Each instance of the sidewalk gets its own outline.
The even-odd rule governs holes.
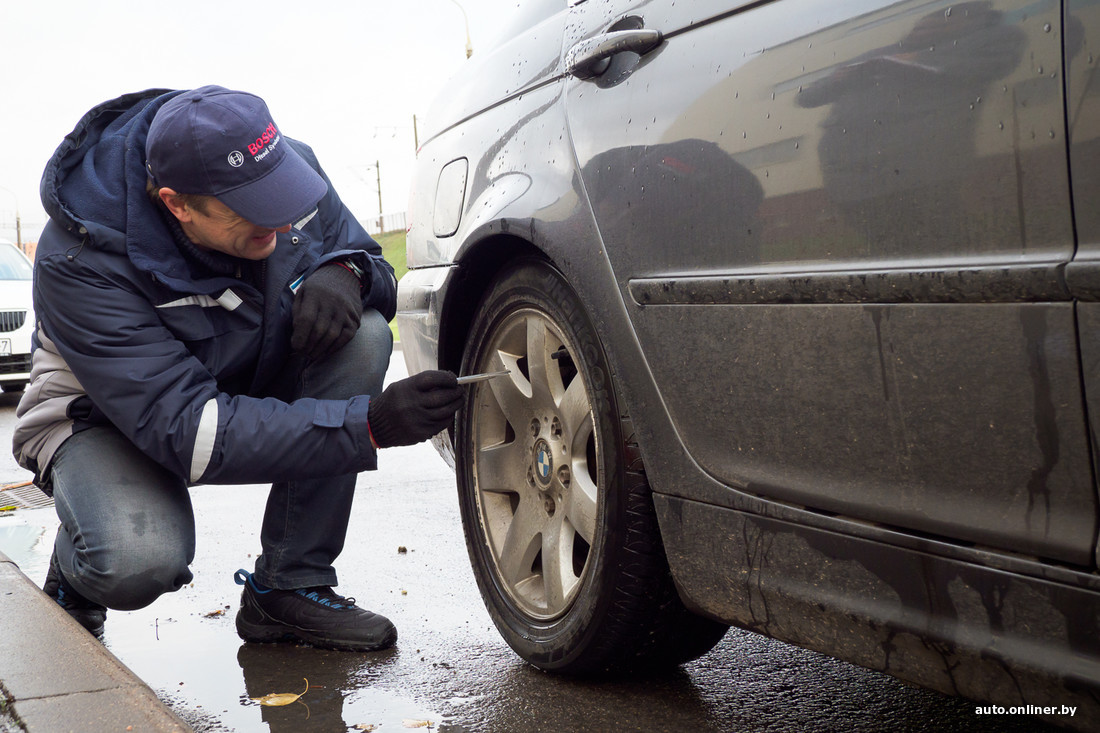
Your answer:
[[[5,715],[4,698],[9,702],[7,713],[13,712],[29,733],[144,731],[190,731],[190,727],[167,708],[147,685],[140,680],[111,653],[32,583],[12,560],[0,553],[0,667],[0,731],[14,730]]]

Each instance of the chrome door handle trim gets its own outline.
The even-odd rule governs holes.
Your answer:
[[[600,75],[606,68],[606,64],[600,64],[614,55],[624,52],[632,52],[643,55],[651,51],[662,43],[663,35],[660,31],[649,29],[640,29],[610,32],[577,43],[567,52],[565,62],[566,72],[580,79],[588,79]]]

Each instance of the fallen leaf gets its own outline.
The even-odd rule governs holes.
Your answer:
[[[294,703],[308,691],[309,687],[308,678],[303,678],[306,683],[306,689],[301,693],[296,694],[292,693],[271,693],[259,698],[249,698],[263,706],[284,706]]]
[[[376,730],[377,725],[371,724],[359,724],[354,726],[354,730],[371,731]]]
[[[431,721],[406,719],[402,721],[405,728],[431,728],[433,724]]]
[[[226,613],[224,609],[218,609],[205,614],[204,615],[205,618],[212,618],[222,616]]]

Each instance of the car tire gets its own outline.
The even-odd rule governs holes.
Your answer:
[[[471,385],[456,426],[456,468],[462,520],[475,577],[489,613],[504,639],[523,659],[542,669],[585,675],[670,667],[700,656],[717,644],[729,627],[689,612],[677,595],[664,552],[649,486],[629,417],[625,416],[599,336],[575,292],[555,269],[539,260],[526,260],[508,267],[488,290],[475,315],[463,358],[462,374],[509,370],[511,375]]]
[[[0,391],[7,393],[23,392],[28,382],[12,382],[8,383],[0,384]]]

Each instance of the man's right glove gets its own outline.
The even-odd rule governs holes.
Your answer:
[[[453,373],[448,371],[425,371],[392,384],[370,402],[368,416],[370,433],[375,444],[378,448],[416,444],[430,438],[448,427],[464,399],[464,394]]]

